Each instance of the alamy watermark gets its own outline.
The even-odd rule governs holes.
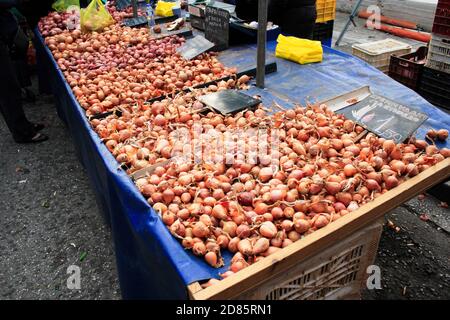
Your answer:
[[[376,290],[382,289],[381,284],[381,270],[379,266],[375,265],[371,265],[367,267],[366,271],[369,276],[368,277],[366,281],[366,286],[368,290],[378,289]]]
[[[67,279],[67,288],[71,290],[80,290],[81,288],[81,268],[78,266],[74,265],[70,265],[67,269],[67,273],[69,276]]]
[[[365,11],[371,15],[367,18],[366,24],[367,28],[371,30],[376,29],[380,29],[381,27],[381,9],[379,6],[375,5],[370,5]]]
[[[177,128],[170,133],[169,138],[170,145],[172,145],[171,154],[172,161],[176,163],[211,164],[223,163],[227,165],[231,165],[238,162],[250,164],[261,164],[265,166],[271,166],[278,167],[279,163],[281,139],[285,140],[285,134],[284,130],[272,129],[262,127],[258,128],[253,127],[245,128],[227,129],[223,131],[218,130],[210,126],[203,125],[195,122],[191,128],[183,127]]]

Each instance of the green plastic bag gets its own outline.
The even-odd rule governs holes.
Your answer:
[[[52,8],[56,10],[58,12],[64,12],[71,6],[75,6],[80,7],[80,5],[79,0],[57,0],[52,4]]]
[[[81,9],[80,16],[81,31],[100,31],[111,24],[115,23],[114,19],[110,14],[101,0],[92,0],[90,4],[84,9]]]

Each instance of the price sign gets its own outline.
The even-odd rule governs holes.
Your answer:
[[[239,91],[235,90],[225,90],[221,91],[202,96],[198,98],[201,102],[209,107],[214,109],[224,115],[231,114],[245,109],[249,109],[254,107],[258,105],[261,101],[243,93]]]
[[[183,45],[178,48],[177,47],[177,51],[184,59],[189,60],[190,60],[204,52],[214,47],[214,43],[211,42],[200,35],[199,35],[187,40],[186,41]]]
[[[393,140],[397,143],[402,142],[414,133],[417,129],[428,117],[423,113],[412,108],[403,105],[376,94],[372,94],[358,103],[338,111],[347,118],[356,122],[368,130],[373,132],[379,136],[384,138]]]
[[[147,18],[143,16],[139,16],[135,18],[124,19],[123,21],[123,25],[130,27],[134,27],[141,26],[147,24]]]
[[[205,37],[216,45],[214,49],[218,51],[224,50],[228,48],[229,44],[229,27],[230,15],[229,11],[219,8],[211,6],[207,6],[205,10]]]
[[[115,5],[117,9],[121,11],[122,10],[126,8],[131,5],[131,0],[116,0]]]

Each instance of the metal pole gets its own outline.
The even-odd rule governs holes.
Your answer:
[[[139,17],[138,16],[138,9],[137,0],[132,0],[133,16],[135,18]]]
[[[257,46],[257,64],[256,81],[256,85],[261,88],[264,88],[265,68],[266,48],[267,28],[268,6],[268,0],[258,0],[258,23]]]
[[[341,32],[341,33],[335,44],[335,46],[339,46],[339,44],[347,30],[351,22],[355,27],[356,25],[353,19],[358,14],[358,10],[362,2],[362,0],[358,0],[358,1],[355,5],[349,18],[346,23],[346,24]]]

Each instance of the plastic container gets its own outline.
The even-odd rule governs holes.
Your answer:
[[[450,73],[450,37],[443,37],[436,34],[432,34],[432,38],[430,42],[429,48],[428,59],[426,66],[433,69],[447,73]]]
[[[354,44],[352,47],[352,54],[357,57],[363,60],[385,73],[388,73],[389,70],[390,58],[392,54],[401,55],[406,54],[411,52],[412,48],[411,46],[405,43],[389,38],[382,40],[368,43],[360,44]]]
[[[439,71],[424,66],[418,92],[426,99],[431,103],[437,106],[445,109],[450,111],[450,74]]]
[[[316,8],[317,14],[316,23],[321,23],[326,22],[332,20],[334,20],[336,15],[336,0],[317,0],[316,3]]]
[[[439,0],[436,9],[434,21],[432,31],[433,33],[448,37],[450,37],[450,0]]]
[[[428,49],[426,46],[422,46],[415,52],[404,55],[397,56],[395,54],[391,56],[390,64],[389,69],[389,76],[394,79],[408,87],[414,90],[418,88],[422,71],[426,61]]]
[[[361,293],[367,286],[366,282],[368,277],[367,268],[374,263],[376,256],[382,231],[383,220],[378,220],[355,232],[351,235],[333,243],[298,263],[294,263],[286,268],[277,268],[269,278],[261,277],[261,280],[250,285],[243,285],[237,281],[234,285],[235,289],[233,294],[225,296],[220,292],[215,295],[213,299],[252,300],[332,300],[361,299]],[[208,294],[203,294],[199,282],[188,285],[191,300],[212,299]]]
[[[322,44],[329,46],[331,46],[331,42],[333,34],[334,20],[332,20],[325,23],[316,23],[314,27],[313,34],[313,40],[317,40],[322,42]]]
[[[253,29],[243,26],[242,24],[231,21],[230,24],[230,35],[229,39],[230,45],[234,45],[252,43],[257,43],[257,29]],[[281,29],[278,27],[274,29],[267,30],[267,41],[273,41],[277,39],[279,34],[281,33]]]

